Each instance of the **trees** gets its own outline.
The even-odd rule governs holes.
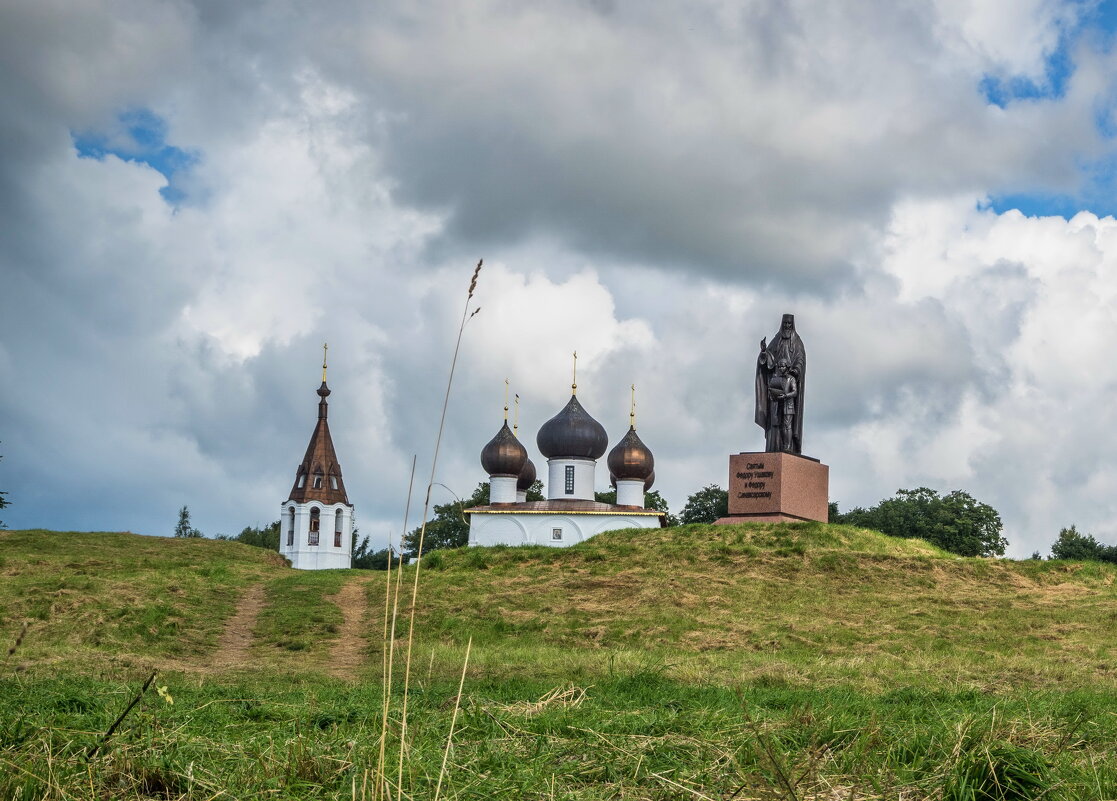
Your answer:
[[[400,555],[391,548],[386,548],[371,552],[369,537],[364,537],[358,546],[356,536],[354,536],[354,542],[351,567],[355,569],[380,570],[387,570],[389,555],[391,556],[393,570],[400,562]],[[408,562],[408,558],[404,555],[403,560],[404,565]]]
[[[712,523],[718,519],[728,515],[728,491],[715,484],[711,484],[689,496],[680,514],[679,519],[682,524],[697,523]]]
[[[657,490],[652,490],[645,493],[645,508],[664,512],[666,516],[665,520],[667,527],[678,525],[678,518],[670,512],[668,503]],[[603,503],[616,504],[617,492],[615,488],[605,492],[595,492],[595,500]]]
[[[227,538],[246,544],[271,550],[278,551],[280,539],[280,521],[276,520],[264,527],[245,527],[237,536]]]
[[[943,497],[925,486],[912,490],[900,489],[893,498],[886,499],[867,510],[859,507],[831,518],[831,522],[839,522],[873,529],[892,536],[924,539],[943,549],[962,556],[986,556],[1003,555],[1008,542],[1001,534],[1003,524],[997,511],[990,506],[980,502],[964,491],[956,490]]]
[[[179,519],[172,535],[176,538],[200,538],[204,536],[200,530],[191,527],[190,514],[186,505],[179,510]]]
[[[1090,560],[1110,562],[1117,562],[1117,546],[1109,546],[1099,542],[1091,534],[1082,534],[1077,531],[1076,526],[1072,524],[1069,528],[1063,528],[1051,549],[1051,559]]]
[[[468,544],[469,523],[462,510],[467,508],[488,504],[490,497],[489,482],[481,482],[469,498],[433,506],[434,515],[427,523],[423,541],[422,553],[426,554],[434,550],[461,547]],[[422,527],[420,526],[405,535],[402,543],[405,555],[411,558],[418,556],[418,547]],[[527,492],[527,501],[543,500],[542,489],[542,482],[537,480]]]

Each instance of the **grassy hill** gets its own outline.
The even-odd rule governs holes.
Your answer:
[[[525,668],[536,662],[557,667],[556,676],[578,668],[592,672],[622,655],[669,664],[668,672],[682,678],[763,681],[772,684],[848,684],[875,691],[902,684],[965,684],[984,688],[1112,683],[1117,679],[1117,591],[1114,567],[1099,564],[957,558],[918,540],[904,540],[845,526],[800,524],[771,526],[690,526],[664,530],[611,532],[572,549],[522,548],[464,549],[428,559],[419,629],[426,641],[463,643],[468,635],[495,653],[494,666],[517,662],[517,653],[527,649]],[[534,652],[540,648],[552,652],[542,661]]]
[[[453,706],[461,706],[444,794],[465,798],[872,798],[1117,798],[1117,662],[1117,569],[1101,564],[957,558],[928,545],[843,526],[796,523],[610,532],[574,548],[487,548],[431,554],[422,564],[415,628],[405,784],[408,797],[433,796]],[[386,573],[292,571],[278,555],[232,542],[160,539],[123,533],[0,532],[0,642],[8,655],[0,669],[0,798],[373,798],[381,729]],[[150,692],[92,761],[84,758],[153,669],[176,703]],[[403,571],[396,658],[404,654],[413,566]],[[402,692],[398,666],[390,693],[389,730],[398,732]],[[462,697],[456,691],[469,640],[473,639]],[[995,794],[1015,777],[1022,783],[1018,795]],[[393,766],[399,742],[389,737],[386,751]]]
[[[867,690],[948,682],[983,688],[1112,684],[1117,678],[1117,569],[1103,564],[956,558],[918,540],[902,540],[846,526],[801,525],[704,527],[609,532],[575,548],[477,548],[431,554],[424,562],[416,627],[416,644],[451,674],[471,636],[477,670],[523,669],[558,679],[591,675],[625,665],[661,665],[674,678],[790,685],[848,684]],[[370,611],[365,632],[374,671],[379,662],[386,574],[351,571],[307,572],[289,570],[279,555],[233,542],[143,537],[127,533],[0,532],[0,642],[14,639],[23,620],[31,625],[18,657],[30,669],[78,669],[124,662],[185,670],[210,670],[218,636],[248,586],[264,585],[265,608],[256,622],[256,663],[286,664],[292,668],[324,664],[341,618],[331,598],[347,580],[365,579]]]

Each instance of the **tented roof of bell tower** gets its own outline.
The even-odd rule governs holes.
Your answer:
[[[324,379],[317,392],[320,397],[318,419],[302,461],[298,468],[295,481],[288,499],[298,503],[318,501],[326,505],[342,503],[350,506],[328,425],[327,418],[329,389]]]

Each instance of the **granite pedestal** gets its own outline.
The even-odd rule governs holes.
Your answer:
[[[810,521],[828,522],[828,466],[815,459],[791,453],[760,453],[742,453],[730,456],[730,472],[728,496],[728,516],[720,519],[715,523]]]

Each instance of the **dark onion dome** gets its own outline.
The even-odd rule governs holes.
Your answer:
[[[598,459],[603,455],[608,447],[608,436],[603,426],[588,414],[579,402],[576,396],[572,396],[567,405],[555,416],[546,422],[540,429],[537,436],[537,445],[542,455],[547,458],[573,458]]]
[[[526,450],[509,428],[506,420],[502,427],[490,442],[483,447],[481,454],[481,465],[490,476],[495,475],[519,477],[528,458]]]
[[[654,469],[645,480],[644,487],[645,492],[649,491],[654,483],[655,479],[655,474]]]
[[[517,490],[526,492],[535,483],[537,476],[536,467],[530,458],[527,458],[517,480]]]
[[[616,446],[610,451],[607,462],[610,474],[618,480],[646,480],[654,471],[654,457],[650,451],[639,438],[633,426],[628,431]]]

